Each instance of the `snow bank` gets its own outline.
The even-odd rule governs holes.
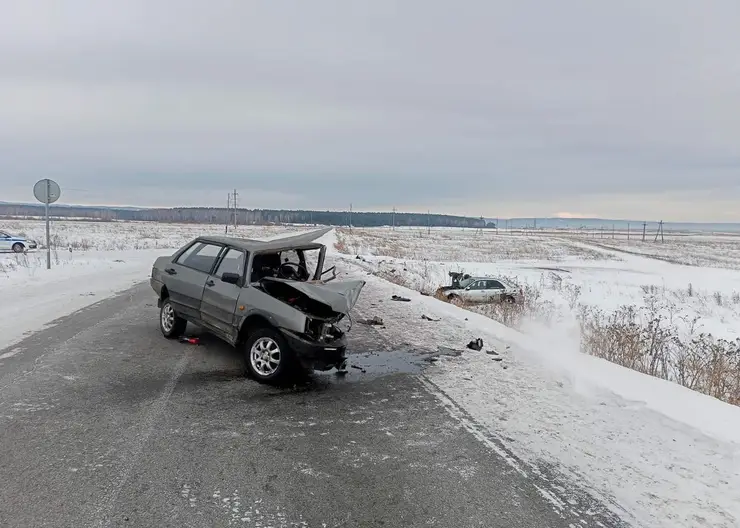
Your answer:
[[[728,527],[740,526],[740,409],[676,385],[579,353],[578,338],[570,325],[548,327],[537,323],[524,328],[527,334],[504,326],[488,318],[383,280],[367,273],[382,257],[372,257],[366,263],[347,256],[334,255],[353,276],[364,278],[369,283],[362,296],[376,311],[362,316],[380,315],[386,323],[382,331],[395,343],[406,342],[423,349],[436,350],[439,345],[462,349],[471,339],[480,337],[504,359],[500,363],[484,352],[465,351],[460,358],[443,358],[423,374],[443,402],[450,398],[513,453],[529,463],[551,465],[593,489],[596,495],[611,499],[630,512],[636,525],[672,528],[701,526]],[[593,262],[589,273],[619,272],[619,262]],[[412,303],[387,302],[393,293],[411,297]],[[423,321],[422,314],[443,319],[438,322]],[[661,262],[645,275],[663,271]],[[705,272],[694,270],[693,276],[709,277]],[[407,270],[416,265],[406,260]],[[331,234],[324,240],[331,244]]]

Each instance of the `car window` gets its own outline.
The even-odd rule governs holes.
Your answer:
[[[469,278],[459,281],[459,284],[461,288],[465,288],[473,282],[473,280]]]
[[[498,281],[494,280],[490,280],[488,281],[487,282],[487,288],[490,289],[503,289],[505,288],[503,284]]]
[[[480,290],[485,289],[485,281],[476,281],[471,287],[472,290]]]
[[[207,273],[210,273],[217,258],[223,248],[222,246],[212,244],[202,243],[192,251],[189,255],[185,256],[185,253],[178,261],[178,263],[190,268]]]
[[[0,237],[7,238],[11,237],[10,236],[10,235],[4,232],[0,232]]]
[[[179,256],[175,262],[180,265],[184,265],[187,258],[190,257],[195,250],[203,245],[199,243],[194,243]]]
[[[245,252],[233,248],[229,248],[222,258],[216,271],[215,276],[220,279],[224,273],[235,273],[241,276],[243,275],[245,262]]]

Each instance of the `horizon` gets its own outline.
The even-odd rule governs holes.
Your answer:
[[[497,226],[502,222],[507,221],[541,220],[546,221],[567,221],[576,223],[580,221],[627,223],[641,224],[645,222],[649,225],[663,222],[663,224],[706,225],[740,225],[740,221],[704,221],[650,220],[631,218],[588,217],[558,216],[538,216],[496,217],[439,213],[432,211],[370,210],[361,210],[353,209],[351,213],[388,215],[392,214],[401,215],[424,215],[428,214],[440,216],[458,217],[470,219],[478,219],[482,218],[487,222],[495,222]],[[181,206],[163,207],[127,205],[74,204],[56,203],[50,207],[73,208],[79,208],[121,210],[166,210],[189,209],[209,209],[228,210],[223,206]],[[240,207],[236,210],[262,210],[292,212],[304,211],[309,212],[349,213],[349,209],[335,209],[315,208],[295,209]],[[36,202],[18,202],[0,201],[0,205],[42,207],[43,204]]]

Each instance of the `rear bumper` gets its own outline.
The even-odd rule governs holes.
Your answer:
[[[161,308],[161,293],[163,285],[164,284],[160,281],[153,278],[150,278],[150,284],[159,299],[158,302],[158,307]]]
[[[335,367],[339,367],[346,359],[346,337],[343,336],[339,339],[326,343],[321,343],[308,339],[302,335],[285,329],[280,329],[281,333],[286,340],[290,348],[304,367],[313,370],[328,370]]]

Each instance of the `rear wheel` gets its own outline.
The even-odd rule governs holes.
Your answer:
[[[506,296],[503,298],[503,302],[509,304],[514,304],[515,302],[515,301],[514,297],[510,296]]]
[[[18,253],[23,253],[25,248],[23,244],[21,243],[15,243],[12,247],[13,252]]]
[[[250,376],[262,383],[276,383],[284,381],[288,378],[293,368],[293,355],[282,335],[275,329],[268,327],[254,329],[248,336],[244,345],[247,368]]]
[[[171,339],[178,338],[185,332],[187,321],[176,314],[173,306],[169,299],[164,299],[160,311],[160,329],[165,338]]]

